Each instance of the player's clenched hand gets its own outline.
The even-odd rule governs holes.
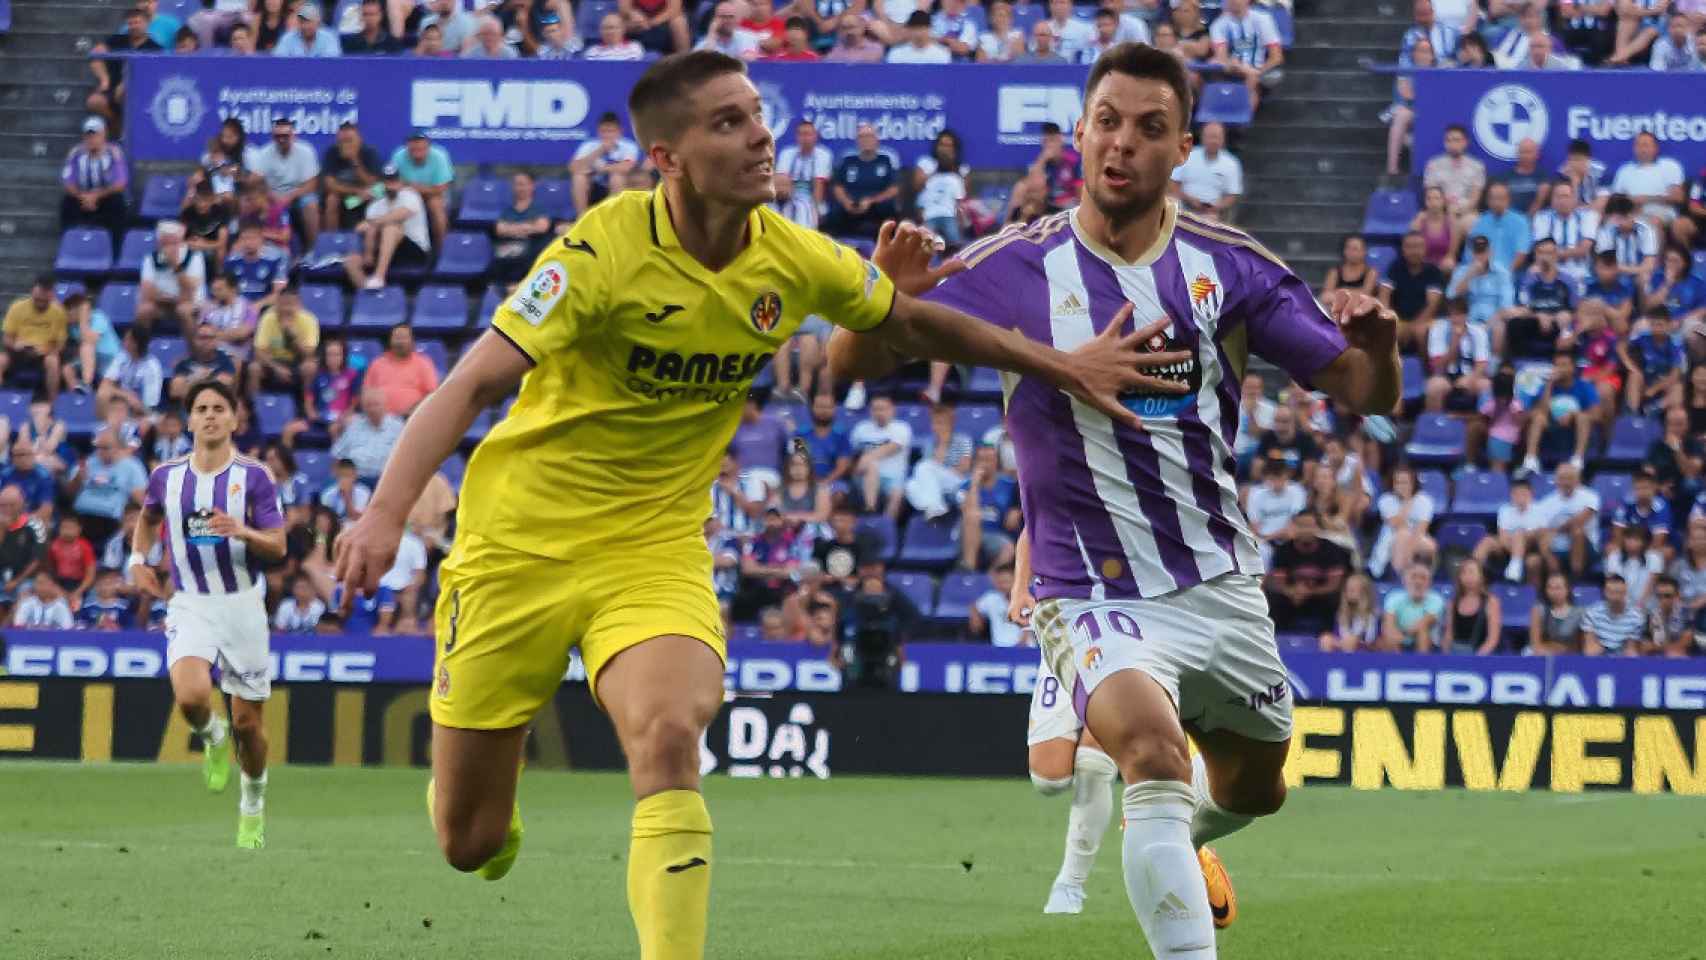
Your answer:
[[[379,580],[394,562],[403,529],[403,523],[371,509],[356,522],[341,533],[334,544],[334,579],[344,587],[341,603],[342,612],[346,614],[351,610],[355,593],[373,594],[377,589]]]
[[[1331,317],[1339,324],[1351,346],[1378,355],[1390,352],[1396,342],[1398,318],[1394,311],[1382,305],[1378,299],[1365,293],[1340,288],[1326,294],[1323,303]]]
[[[209,528],[212,533],[221,536],[234,539],[243,539],[244,535],[248,532],[246,526],[229,514],[215,510],[209,521]]]
[[[1120,402],[1120,396],[1134,392],[1181,394],[1189,391],[1186,385],[1147,374],[1144,370],[1189,360],[1189,351],[1148,352],[1142,348],[1166,329],[1172,321],[1164,317],[1128,335],[1120,333],[1133,312],[1133,305],[1127,302],[1103,330],[1071,353],[1071,371],[1075,384],[1069,391],[1080,400],[1112,418],[1135,429],[1142,429],[1141,419]]]
[[[1009,621],[1021,627],[1030,627],[1035,600],[1026,586],[1016,583],[1010,595],[1010,601],[1007,613]]]
[[[946,278],[965,269],[967,265],[961,260],[951,258],[932,268],[931,259],[943,249],[943,243],[932,232],[914,224],[886,221],[879,230],[872,260],[894,284],[897,290],[911,296],[919,296],[929,291]]]
[[[145,564],[135,564],[130,567],[129,571],[131,578],[137,589],[147,596],[157,599],[166,599],[162,589],[155,569]]]

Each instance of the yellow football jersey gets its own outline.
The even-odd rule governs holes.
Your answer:
[[[628,191],[595,207],[539,257],[527,279],[497,311],[492,326],[534,361],[508,417],[494,427],[468,463],[458,518],[460,528],[535,555],[574,559],[591,546],[639,547],[697,539],[710,512],[709,493],[752,381],[809,314],[851,329],[869,330],[886,320],[896,293],[888,277],[850,249],[762,207],[749,215],[749,245],[722,271],[708,271],[680,247],[661,188],[652,192]]]

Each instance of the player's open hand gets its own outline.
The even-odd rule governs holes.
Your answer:
[[[377,591],[379,579],[389,570],[395,559],[403,529],[403,523],[371,509],[341,533],[334,544],[334,580],[344,586],[339,612],[347,615],[351,609],[356,592],[371,595]]]
[[[872,261],[890,278],[897,290],[910,296],[919,296],[929,291],[946,278],[965,269],[967,265],[961,260],[949,259],[932,268],[931,259],[945,248],[943,242],[930,231],[914,224],[885,221],[879,230]]]
[[[1388,353],[1394,348],[1397,336],[1398,316],[1393,310],[1382,305],[1378,299],[1365,293],[1342,288],[1327,293],[1322,302],[1329,315],[1339,324],[1351,346],[1379,356]]]
[[[1141,419],[1119,400],[1122,395],[1134,393],[1184,394],[1189,389],[1185,384],[1150,375],[1142,371],[1188,360],[1192,355],[1187,351],[1149,352],[1148,347],[1152,340],[1163,333],[1172,321],[1163,317],[1128,335],[1120,333],[1133,313],[1133,306],[1128,301],[1101,332],[1071,353],[1071,372],[1075,383],[1068,390],[1081,401],[1105,414],[1115,421],[1136,429],[1142,429]]]

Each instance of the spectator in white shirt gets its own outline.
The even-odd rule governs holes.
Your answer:
[[[913,175],[913,184],[923,224],[938,235],[952,250],[963,242],[961,206],[967,195],[966,179],[970,173],[969,167],[963,163],[959,136],[951,130],[944,130],[936,138],[930,155],[919,157]]]
[[[758,35],[739,26],[740,10],[734,0],[725,0],[715,6],[709,30],[695,49],[712,50],[743,59],[752,59],[758,56],[760,48]]]
[[[1544,558],[1550,573],[1562,572],[1578,578],[1585,572],[1589,558],[1598,550],[1600,498],[1596,491],[1580,484],[1580,468],[1571,461],[1558,465],[1555,474],[1555,489],[1540,501],[1538,506],[1550,535],[1548,555]]]
[[[1243,172],[1241,162],[1225,148],[1226,134],[1223,124],[1211,122],[1202,127],[1198,145],[1192,149],[1185,163],[1174,170],[1172,176],[1175,193],[1187,210],[1210,219],[1231,223],[1234,219],[1235,206],[1241,198],[1243,186]]]
[[[313,634],[326,611],[325,603],[314,593],[312,584],[306,576],[298,575],[291,580],[290,595],[280,602],[273,618],[273,629],[279,633]]]
[[[1025,33],[1013,26],[1013,8],[1010,0],[996,0],[988,8],[988,29],[979,36],[975,58],[979,62],[1007,62],[1023,55],[1026,49]]]
[[[776,162],[777,193],[783,214],[798,225],[816,229],[826,201],[828,184],[834,170],[833,154],[820,143],[815,125],[808,117],[797,123],[795,143],[781,149]]]
[[[418,192],[403,182],[396,166],[388,164],[382,171],[384,195],[368,204],[364,220],[355,230],[363,242],[362,255],[346,257],[344,267],[352,285],[358,289],[381,289],[386,285],[388,270],[394,266],[425,266],[430,262],[431,242],[426,206]]]
[[[289,116],[276,115],[272,123],[270,144],[250,147],[244,153],[243,164],[247,171],[264,179],[272,203],[285,205],[292,210],[292,220],[302,225],[304,246],[312,249],[322,219],[319,199],[316,190],[321,172],[319,159],[312,147],[297,140],[294,122]]]
[[[637,61],[643,59],[645,51],[639,42],[626,39],[622,18],[617,13],[610,13],[601,18],[599,29],[600,42],[586,49],[583,53],[583,59],[599,61]]]
[[[1443,413],[1449,410],[1461,412],[1473,410],[1482,393],[1491,385],[1486,374],[1492,350],[1486,324],[1469,324],[1467,300],[1461,296],[1448,300],[1448,317],[1435,320],[1430,328],[1427,345],[1429,378],[1425,386],[1425,409],[1431,413]]]
[[[1229,74],[1244,81],[1250,96],[1252,109],[1258,107],[1262,90],[1274,88],[1282,79],[1283,52],[1281,40],[1273,20],[1264,12],[1251,10],[1251,0],[1226,0],[1222,14],[1216,18],[1210,28],[1215,60]]]
[[[1307,507],[1307,493],[1303,486],[1292,479],[1293,475],[1290,465],[1278,451],[1273,451],[1263,469],[1260,484],[1250,488],[1246,495],[1246,511],[1261,547],[1264,564],[1270,558],[1273,541],[1285,539],[1293,518]]]
[[[1621,165],[1616,172],[1611,187],[1612,194],[1627,194],[1641,215],[1666,225],[1673,220],[1684,201],[1685,172],[1677,159],[1659,156],[1660,146],[1655,134],[1643,132],[1636,136],[1633,148],[1634,159]]]
[[[923,10],[914,10],[905,23],[905,41],[889,49],[886,58],[886,62],[900,64],[946,64],[952,62],[952,56],[948,48],[937,42],[931,34],[931,15]]]
[[[425,582],[428,559],[424,543],[409,525],[405,530],[399,542],[396,558],[392,566],[379,580],[378,603],[378,620],[373,635],[416,633],[418,626],[416,614],[420,590]]]
[[[516,49],[505,41],[503,25],[494,16],[482,16],[476,29],[474,42],[460,53],[463,58],[478,59],[516,59],[519,55]]]
[[[1555,42],[1550,35],[1542,31],[1536,31],[1528,37],[1527,55],[1519,64],[1521,69],[1537,71],[1554,70],[1568,70],[1575,69],[1576,65],[1573,61],[1553,53]]]
[[[1080,51],[1094,42],[1095,32],[1091,23],[1075,18],[1072,0],[1049,0],[1048,7],[1050,15],[1045,22],[1052,28],[1057,52],[1069,61],[1076,62]]]
[[[1114,43],[1136,42],[1153,44],[1154,42],[1149,24],[1143,17],[1128,10],[1120,0],[1100,0],[1100,10],[1112,12],[1116,17],[1117,24],[1113,39]],[[1159,16],[1158,11],[1152,6],[1150,14]]]
[[[1667,23],[1667,32],[1653,43],[1648,65],[1652,70],[1670,72],[1690,72],[1703,70],[1703,66],[1697,50],[1697,39],[1692,30],[1688,17],[1680,11],[1671,13]]]
[[[1392,471],[1390,490],[1379,498],[1377,505],[1382,524],[1379,534],[1370,552],[1368,564],[1370,572],[1379,578],[1389,566],[1400,571],[1407,570],[1416,562],[1430,566],[1437,545],[1427,532],[1435,512],[1435,504],[1431,496],[1419,488],[1415,472],[1409,466],[1401,465]]]
[[[337,57],[342,55],[341,41],[337,32],[324,28],[320,8],[312,3],[305,3],[296,10],[296,28],[288,31],[279,38],[272,51],[274,56],[289,57]]]
[[[126,331],[122,339],[122,352],[108,365],[97,391],[97,414],[104,418],[111,403],[122,403],[136,416],[145,416],[159,407],[165,378],[160,361],[148,351],[149,335],[145,328],[134,326]]]
[[[992,586],[975,601],[969,615],[969,626],[972,637],[981,637],[987,630],[991,646],[1010,647],[1021,645],[1022,628],[1007,617],[1015,573],[1013,562],[992,566],[988,573]]]
[[[571,176],[571,192],[577,215],[583,215],[593,205],[610,195],[620,192],[626,188],[628,176],[640,162],[640,152],[637,144],[624,136],[620,118],[613,112],[606,112],[599,119],[596,129],[596,139],[587,141],[579,147],[569,165]]]
[[[896,419],[894,401],[886,396],[878,395],[869,401],[870,418],[857,424],[850,435],[850,441],[858,454],[852,473],[859,478],[866,510],[882,509],[891,519],[897,517],[904,494],[912,441],[912,430],[906,422]]]
[[[1553,184],[1549,197],[1550,207],[1536,212],[1531,223],[1531,234],[1536,243],[1542,238],[1550,238],[1558,245],[1559,271],[1571,279],[1579,289],[1585,285],[1591,273],[1592,259],[1600,222],[1599,214],[1590,206],[1582,204],[1572,182],[1566,177],[1559,177]]]
[[[1640,285],[1644,286],[1657,265],[1661,233],[1652,223],[1636,215],[1636,205],[1629,196],[1619,193],[1611,196],[1606,202],[1604,215],[1596,240],[1595,253],[1614,253],[1619,273],[1634,274]]]
[[[183,224],[175,220],[162,220],[156,226],[156,250],[144,259],[141,266],[135,317],[136,323],[148,328],[165,316],[175,316],[186,336],[193,328],[196,313],[206,296],[205,260],[187,246]]]
[[[1527,64],[1533,34],[1546,32],[1545,4],[1536,2],[1524,5],[1520,13],[1517,28],[1509,31],[1491,50],[1494,65],[1501,69],[1531,69]]]
[[[1498,509],[1495,533],[1486,536],[1474,547],[1473,558],[1489,571],[1497,569],[1496,564],[1502,563],[1505,579],[1511,582],[1539,579],[1544,563],[1542,558],[1550,538],[1545,513],[1534,500],[1532,487],[1527,477],[1519,477],[1510,483],[1509,501]]]
[[[16,627],[33,630],[73,630],[75,625],[70,607],[58,582],[46,571],[36,574],[33,592],[18,603],[13,615],[12,623]]]

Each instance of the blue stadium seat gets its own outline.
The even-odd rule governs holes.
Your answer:
[[[907,423],[912,430],[912,447],[919,450],[926,438],[931,437],[930,409],[923,404],[907,403],[896,403],[895,408],[895,419]]]
[[[68,436],[74,439],[83,439],[91,436],[100,425],[96,412],[95,401],[93,394],[74,391],[64,391],[59,394],[54,403],[53,410],[55,417],[65,424]]]
[[[757,624],[747,623],[735,623],[730,639],[733,644],[754,644],[762,642],[762,630]]]
[[[1401,399],[1407,403],[1421,400],[1425,394],[1426,372],[1423,363],[1418,357],[1404,356],[1401,361],[1402,377]]]
[[[585,0],[579,7],[576,18],[576,29],[589,45],[597,43],[599,36],[599,22],[605,15],[617,12],[617,0]]]
[[[333,461],[328,451],[299,448],[294,451],[294,457],[299,471],[308,479],[311,491],[316,498],[320,492],[331,480]]]
[[[299,295],[303,308],[314,315],[323,329],[334,329],[342,327],[345,322],[345,302],[343,289],[337,285],[327,284],[305,284],[299,287]]]
[[[257,424],[265,436],[270,439],[275,439],[282,435],[284,429],[296,415],[295,400],[289,394],[261,393],[252,405]]]
[[[1598,603],[1602,598],[1602,588],[1596,584],[1579,584],[1572,587],[1571,592],[1572,601],[1576,606],[1586,608]]]
[[[1233,83],[1210,83],[1205,85],[1196,110],[1195,121],[1200,124],[1215,122],[1230,126],[1243,126],[1251,123],[1254,115],[1248,88],[1241,82]]]
[[[4,416],[15,429],[28,420],[31,401],[31,392],[24,390],[0,390],[0,416]]]
[[[88,293],[85,284],[79,281],[59,281],[54,284],[54,297],[62,303],[71,295],[81,293]]]
[[[1466,553],[1472,550],[1488,533],[1487,525],[1479,521],[1450,521],[1442,524],[1434,537],[1442,550]]]
[[[958,409],[956,415],[956,429],[969,435],[975,444],[980,441],[989,430],[1002,426],[1001,409],[991,405],[964,405]]]
[[[12,14],[10,0],[0,0],[0,36],[10,31],[12,23]]]
[[[1601,499],[1601,516],[1609,516],[1617,506],[1632,496],[1632,476],[1627,474],[1600,472],[1594,478],[1591,485]]]
[[[1491,594],[1501,600],[1501,628],[1505,631],[1521,631],[1526,633],[1529,623],[1530,612],[1536,601],[1537,595],[1534,587],[1527,584],[1515,584],[1496,582],[1490,588]],[[1489,571],[1490,575],[1497,576],[1498,571]]]
[[[1620,416],[1613,423],[1604,454],[1598,460],[1603,465],[1627,468],[1634,468],[1645,461],[1647,451],[1652,442],[1662,436],[1662,424],[1657,418],[1630,416]]]
[[[1442,513],[1449,502],[1449,481],[1443,472],[1435,470],[1423,470],[1417,472],[1416,476],[1418,488],[1423,492],[1427,493],[1434,503],[1436,516]]]
[[[1556,486],[1556,482],[1553,474],[1542,472],[1537,472],[1528,477],[1534,500],[1538,501],[1553,492]]]
[[[103,288],[96,301],[96,307],[104,313],[116,329],[123,329],[131,325],[134,321],[138,291],[138,285],[130,283],[109,282]]]
[[[1455,495],[1451,502],[1448,514],[1453,520],[1490,520],[1496,517],[1499,508],[1509,502],[1509,487],[1507,475],[1499,472],[1483,471],[1464,472],[1457,478]]]
[[[957,521],[931,522],[920,514],[913,517],[906,526],[904,539],[894,565],[914,569],[946,569],[958,559],[960,552],[957,540]]]
[[[463,187],[456,220],[459,225],[479,227],[489,227],[498,220],[501,211],[512,202],[513,196],[508,179],[493,177],[477,177],[468,181]]]
[[[1698,250],[1694,252],[1692,259],[1693,265],[1691,273],[1702,281],[1706,283],[1706,250]]]
[[[992,586],[989,578],[985,573],[960,571],[949,574],[943,579],[934,614],[935,620],[964,624],[973,605]]]
[[[899,544],[899,536],[894,522],[884,514],[859,516],[856,522],[856,535],[873,539],[880,545],[878,559],[888,562],[894,558]]]
[[[187,24],[190,17],[195,13],[201,11],[203,5],[197,0],[161,0],[158,6],[158,13],[175,17],[182,24]]]
[[[433,275],[440,278],[465,281],[480,278],[487,273],[493,256],[490,237],[483,233],[453,231],[445,237]]]
[[[495,420],[492,410],[488,409],[480,412],[476,417],[464,437],[465,441],[472,441],[476,443],[484,438],[490,430]]]
[[[176,218],[182,208],[182,203],[186,190],[187,176],[167,174],[150,176],[144,187],[138,213],[141,218],[150,222],[162,219]]]
[[[1399,256],[1399,252],[1396,246],[1382,244],[1367,247],[1366,261],[1370,269],[1374,270],[1379,277],[1383,277],[1389,267]]]
[[[138,278],[143,261],[154,253],[157,245],[157,239],[154,230],[138,228],[127,231],[123,238],[119,255],[111,272],[113,276],[128,279]]]
[[[1002,384],[1000,372],[992,368],[978,367],[972,369],[972,374],[968,382],[962,385],[962,394],[966,400],[970,401],[999,403],[1003,396]]]
[[[446,346],[442,341],[434,339],[417,340],[416,351],[425,355],[432,361],[438,374],[442,378],[449,368],[449,356]]]
[[[341,258],[359,255],[362,249],[361,237],[352,231],[333,231],[319,233],[311,251],[303,260],[300,270],[305,278],[318,281],[343,282],[347,276]]]
[[[1258,8],[1268,14],[1274,23],[1284,49],[1289,49],[1295,44],[1295,27],[1291,11],[1282,4],[1272,4]]]
[[[1397,238],[1408,232],[1411,222],[1418,210],[1417,200],[1413,192],[1406,190],[1377,190],[1369,198],[1361,231],[1366,238]]]
[[[454,489],[460,489],[466,468],[466,460],[461,454],[453,452],[440,467],[440,472],[443,473]]]
[[[111,268],[113,254],[110,235],[106,231],[75,228],[67,231],[62,235],[54,263],[54,273],[59,276],[90,278],[104,277]]]
[[[546,212],[554,221],[571,221],[575,219],[575,215],[571,185],[568,180],[556,178],[548,178],[536,181],[535,188],[536,205]]]
[[[1423,414],[1417,421],[1410,441],[1405,448],[1406,457],[1417,465],[1450,465],[1462,460],[1465,452],[1466,428],[1462,421],[1448,414]]]
[[[349,320],[350,328],[388,328],[404,323],[407,316],[407,303],[404,291],[398,286],[389,286],[376,290],[361,290],[356,292]]]
[[[465,327],[467,322],[468,303],[467,294],[462,287],[450,285],[426,285],[417,294],[410,324],[420,330],[459,330]]]
[[[163,371],[169,377],[176,364],[187,355],[187,345],[182,337],[168,336],[161,336],[151,339],[148,345],[148,353],[158,359]]]
[[[890,588],[908,597],[914,604],[922,615],[928,617],[935,606],[936,579],[928,574],[907,572],[889,572],[886,577],[886,581]]]
[[[346,341],[347,352],[353,366],[363,368],[384,351],[384,344],[377,339],[370,338],[354,338]],[[355,362],[359,360],[359,365]]]
[[[1013,20],[1014,28],[1028,38],[1035,23],[1048,17],[1046,5],[1038,3],[1028,3],[1013,5]]]
[[[483,295],[475,322],[476,327],[482,329],[490,327],[492,318],[502,302],[504,289],[500,284],[493,284],[487,287]]]

